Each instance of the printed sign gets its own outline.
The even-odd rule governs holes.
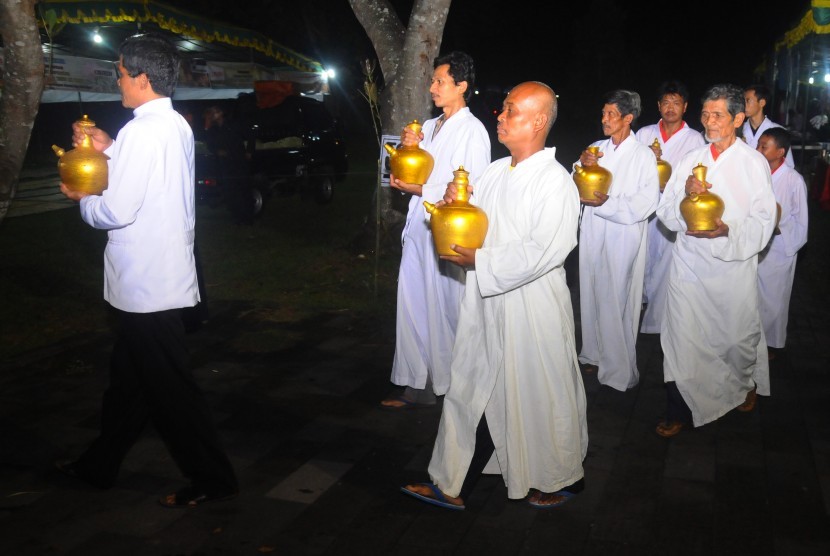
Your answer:
[[[391,146],[397,149],[400,145],[400,135],[382,135],[382,138],[380,152],[380,181],[382,187],[390,187],[390,178],[391,168],[389,160],[390,156],[383,145],[389,144]]]

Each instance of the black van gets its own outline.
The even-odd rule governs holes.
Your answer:
[[[312,195],[318,203],[328,203],[333,199],[335,184],[344,180],[348,167],[348,162],[345,145],[339,125],[322,102],[309,97],[290,96],[277,106],[263,109],[251,108],[253,94],[247,99],[240,97],[241,106],[247,103],[248,109],[243,108],[239,111],[240,123],[245,131],[253,186],[267,196],[277,190],[284,192],[298,191],[302,195]]]
[[[254,214],[262,209],[265,199],[275,194],[285,195],[295,193],[313,198],[320,204],[332,202],[335,184],[344,180],[348,169],[348,157],[339,124],[323,103],[310,97],[290,96],[273,108],[257,108],[255,94],[242,94],[226,112],[232,114],[233,125],[244,135],[247,164],[247,175],[244,180],[250,187]],[[226,197],[228,187],[216,171],[216,165],[209,151],[197,149],[196,165],[197,183],[197,194],[202,201]]]

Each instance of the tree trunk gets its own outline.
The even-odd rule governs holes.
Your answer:
[[[432,64],[439,51],[451,0],[415,0],[406,29],[388,0],[348,0],[357,18],[365,30],[376,51],[385,85],[379,96],[379,102],[383,134],[398,135],[406,124],[415,119],[423,121],[429,116],[432,105],[428,88],[433,69]],[[380,212],[384,230],[393,229],[405,219],[405,214],[394,208],[402,204],[405,210],[406,205],[393,200],[393,196],[398,196],[398,192],[384,187],[379,201],[381,206]]]
[[[34,10],[35,0],[0,0],[0,35],[3,41],[3,51],[5,64],[3,72],[3,87],[0,99],[0,223],[5,217],[15,192],[36,116],[38,111],[44,84],[44,72],[42,48]]]

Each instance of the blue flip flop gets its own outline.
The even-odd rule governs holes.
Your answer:
[[[416,402],[409,400],[402,396],[394,396],[383,400],[380,404],[380,408],[389,411],[397,411],[420,408],[425,406]],[[401,402],[401,405],[396,406],[383,404],[388,401]]]
[[[466,506],[453,504],[447,500],[445,496],[436,485],[429,483],[418,483],[417,486],[425,486],[430,489],[434,496],[432,497],[422,495],[410,490],[405,487],[401,487],[400,491],[423,502],[450,510],[464,510]]]
[[[577,494],[570,492],[566,490],[561,490],[553,494],[555,495],[564,497],[564,499],[556,503],[552,504],[544,504],[528,500],[528,503],[532,506],[539,509],[546,509],[553,508],[561,506],[566,503]]]

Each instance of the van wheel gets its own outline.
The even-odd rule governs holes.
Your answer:
[[[272,187],[268,178],[264,173],[258,173],[253,175],[251,179],[251,187],[259,192],[260,196],[264,198],[270,195]]]
[[[259,188],[255,187],[251,187],[251,193],[253,201],[252,212],[254,216],[261,213],[264,205],[264,200],[263,195]]]
[[[318,204],[327,204],[331,202],[333,198],[334,188],[334,178],[329,169],[324,169],[322,173],[314,175],[310,177],[311,183],[310,183],[313,194]]]

